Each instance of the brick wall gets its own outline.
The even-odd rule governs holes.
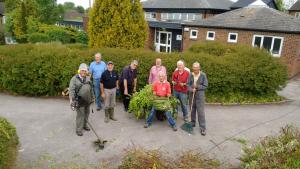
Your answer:
[[[155,50],[153,49],[154,45],[155,31],[155,28],[148,27],[148,34],[145,44],[145,49],[148,49]]]
[[[88,16],[84,16],[83,19],[83,28],[86,33],[88,31],[88,27],[89,17]]]
[[[228,40],[228,33],[230,32],[234,33],[238,33],[238,38],[237,43],[239,44],[243,44],[252,46],[253,36],[254,35],[265,35],[282,37],[284,38],[283,43],[282,50],[280,58],[282,62],[286,64],[288,66],[289,76],[290,77],[292,77],[296,75],[296,74],[300,72],[300,34],[273,33],[269,32],[242,31],[242,30],[219,29],[213,28],[188,27],[190,31],[186,31],[184,32],[183,41],[183,50],[187,50],[192,44],[207,41],[206,39],[207,31],[214,31],[215,33],[215,41],[221,42],[224,43],[230,43],[226,41]],[[192,30],[198,30],[198,35],[197,39],[193,40],[189,38],[191,29]]]

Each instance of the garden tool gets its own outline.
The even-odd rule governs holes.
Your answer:
[[[93,127],[89,121],[87,121],[87,123],[95,135],[96,135],[97,139],[98,140],[94,141],[94,145],[97,147],[96,151],[98,151],[104,149],[104,144],[108,141],[106,140],[102,140],[96,132]]]
[[[194,134],[193,125],[191,122],[185,122],[181,127],[181,129],[191,134]],[[195,94],[197,92],[193,92],[193,94],[191,103],[191,107],[190,108],[192,113],[194,100]]]

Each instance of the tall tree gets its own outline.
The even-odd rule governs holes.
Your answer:
[[[36,0],[36,1],[38,5],[39,21],[43,23],[49,24],[53,24],[57,21],[59,20],[59,9],[58,9],[56,0]]]
[[[80,6],[77,6],[76,8],[77,12],[81,13],[82,14],[86,13],[85,12],[85,11],[84,7]]]
[[[145,20],[144,21],[144,16],[140,1],[138,0],[95,0],[93,7],[90,12],[89,27],[88,26],[89,40],[89,47],[118,47],[130,49],[135,48],[143,47],[147,36],[147,24]]]
[[[65,2],[64,5],[65,10],[75,9],[73,8],[75,8],[75,4],[72,2]]]
[[[277,6],[279,11],[284,11],[282,12],[287,11],[286,7],[283,0],[276,0],[275,2]]]
[[[5,12],[8,13],[12,11],[17,8],[21,1],[19,0],[4,0],[5,4]]]

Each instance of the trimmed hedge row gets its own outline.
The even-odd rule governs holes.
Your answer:
[[[154,63],[156,57],[162,58],[163,64],[167,68],[169,80],[173,70],[176,68],[176,62],[181,59],[185,61],[187,67],[191,68],[193,62],[197,61],[201,63],[203,71],[206,72],[209,82],[209,88],[207,92],[207,98],[209,102],[254,102],[258,100],[259,102],[272,101],[280,99],[276,94],[277,90],[284,86],[287,79],[287,69],[278,59],[271,56],[265,51],[245,46],[227,46],[215,43],[205,43],[194,46],[188,52],[167,54],[141,50],[110,49],[106,48],[102,49],[89,49],[84,45],[77,44],[71,45],[62,45],[58,43],[52,43],[48,44],[26,44],[0,47],[0,58],[1,62],[0,69],[0,90],[12,92],[17,94],[39,96],[43,95],[50,96],[60,95],[61,91],[68,86],[70,78],[75,74],[79,64],[82,62],[89,63],[93,60],[93,55],[99,51],[103,54],[103,61],[113,60],[116,70],[120,72],[123,67],[129,64],[131,60],[136,59],[139,61],[138,76],[138,87],[141,88],[146,85],[149,74],[149,70]]]
[[[1,117],[0,118],[0,169],[9,169],[14,168],[17,155],[18,140],[18,136],[17,136],[15,127],[10,124],[7,120]]]

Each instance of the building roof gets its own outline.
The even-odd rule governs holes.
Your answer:
[[[242,8],[227,12],[222,14],[216,15],[207,19],[190,23],[183,23],[186,25],[191,25],[204,27],[223,28],[235,29],[252,30],[262,31],[275,32],[283,32],[296,33],[300,33],[300,20],[297,18],[284,13],[279,11],[272,8],[267,8],[263,7],[261,8]]]
[[[233,2],[229,0],[149,0],[142,2],[144,10],[145,9],[212,9],[229,10],[231,5],[233,4]]]
[[[288,10],[291,11],[300,11],[300,0],[299,0]]]
[[[179,23],[168,22],[162,21],[148,21],[148,23],[149,27],[153,27],[153,28],[157,27],[159,28],[174,29],[182,29],[182,25]]]
[[[0,2],[0,15],[2,15],[3,17],[4,13],[4,2]]]
[[[246,7],[256,2],[257,1],[259,1],[257,0],[238,0],[238,1],[234,3],[231,7],[231,9],[234,9]],[[278,9],[274,0],[273,0],[258,0],[264,2],[267,5],[272,8],[277,9]]]

